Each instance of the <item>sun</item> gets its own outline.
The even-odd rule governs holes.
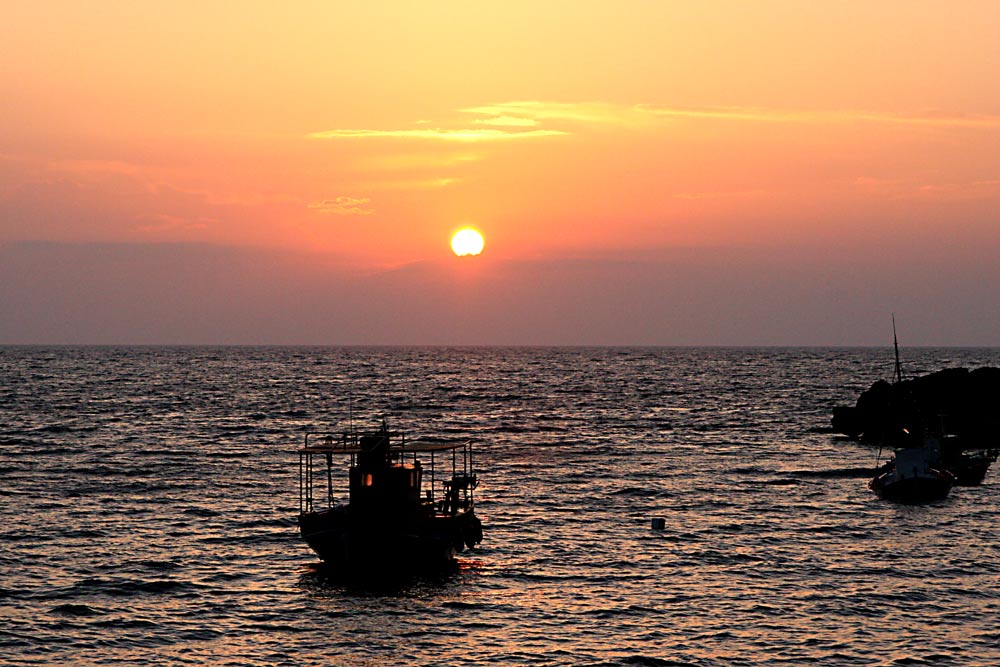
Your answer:
[[[455,233],[451,240],[451,247],[456,256],[474,256],[482,253],[484,246],[484,238],[480,232],[472,228],[463,228]]]

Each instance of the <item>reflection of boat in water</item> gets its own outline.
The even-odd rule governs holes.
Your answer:
[[[892,501],[906,503],[916,503],[931,502],[946,499],[956,479],[950,472],[933,467],[940,457],[938,439],[929,437],[918,438],[895,451],[894,457],[884,465],[878,468],[875,478],[869,483],[869,487],[881,498]]]
[[[403,569],[444,564],[453,560],[456,553],[472,547],[482,541],[482,525],[475,513],[473,493],[479,482],[473,468],[471,443],[433,443],[408,440],[401,433],[389,431],[385,420],[377,431],[361,432],[353,429],[337,434],[307,434],[299,454],[300,528],[303,539],[326,563],[356,567]],[[335,503],[334,456],[349,456],[348,504]],[[451,472],[446,477],[435,468],[442,463]]]

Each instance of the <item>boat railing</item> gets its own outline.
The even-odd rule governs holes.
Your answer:
[[[465,509],[472,509],[474,502],[474,491],[478,485],[478,477],[474,471],[472,440],[467,440],[461,443],[452,443],[440,445],[437,449],[430,449],[430,487],[427,493],[427,501],[434,507],[435,511],[447,514],[453,514]],[[447,452],[451,452],[451,475],[438,475],[435,457],[435,451],[441,451],[447,459]],[[440,501],[437,491],[441,488]]]
[[[333,466],[333,454],[350,455],[350,468],[358,463],[357,455],[362,452],[364,436],[381,435],[389,438],[388,454],[394,462],[418,464],[418,454],[429,455],[420,464],[424,470],[426,486],[424,500],[437,511],[452,513],[465,509],[471,509],[474,503],[474,493],[479,481],[474,469],[472,439],[461,442],[435,442],[418,439],[407,439],[403,433],[385,431],[363,432],[352,430],[338,433],[328,432],[306,432],[303,447],[299,449],[299,512],[304,513],[333,508],[335,504],[335,488]],[[449,458],[451,463],[450,476],[446,471]],[[316,463],[315,457],[322,457],[323,463]]]
[[[304,450],[326,451],[348,453],[360,447],[362,438],[366,436],[383,436],[389,438],[391,449],[405,447],[406,441],[405,434],[395,431],[382,431],[364,432],[351,430],[340,432],[305,432]]]

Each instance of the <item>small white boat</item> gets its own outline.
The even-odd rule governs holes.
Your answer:
[[[919,440],[919,445],[896,450],[893,458],[886,464],[878,469],[878,473],[868,486],[882,499],[903,503],[920,503],[937,501],[946,498],[955,482],[955,478],[950,472],[934,467],[935,463],[940,460],[939,444],[935,438],[926,437]]]

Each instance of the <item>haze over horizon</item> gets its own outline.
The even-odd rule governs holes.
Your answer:
[[[0,133],[0,344],[887,345],[895,311],[902,345],[1000,346],[1000,88],[996,84],[1000,6],[993,2],[798,3],[601,2],[401,4],[243,3],[238,14],[225,3],[14,3],[1,27],[0,88],[6,92]],[[449,237],[464,224],[482,230],[487,248],[479,257],[453,257]]]

